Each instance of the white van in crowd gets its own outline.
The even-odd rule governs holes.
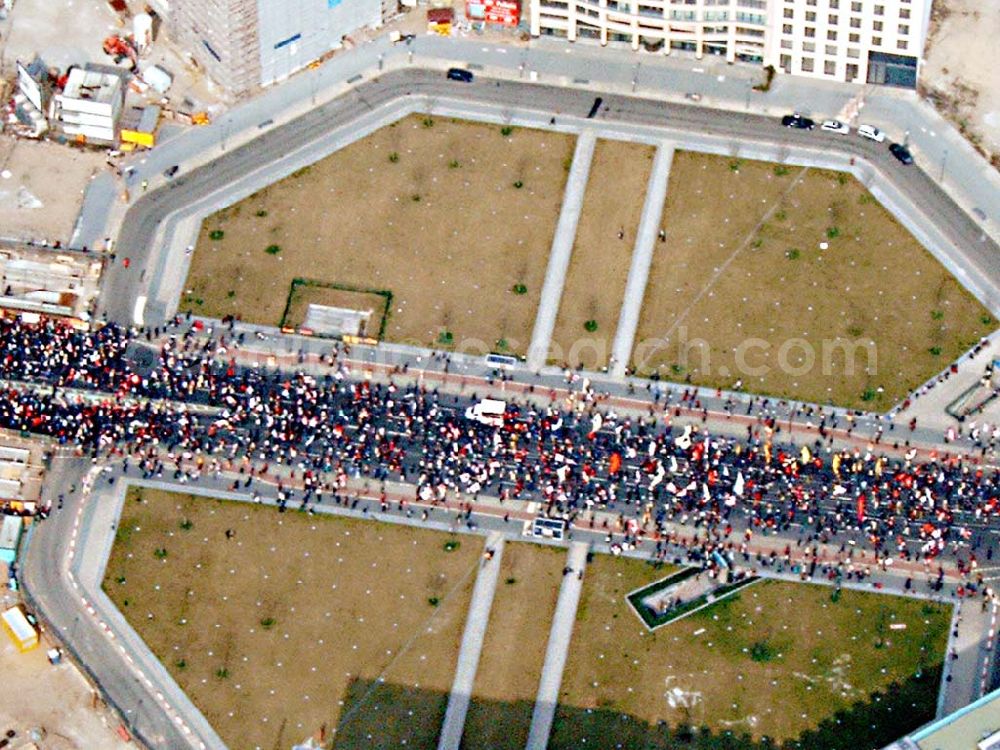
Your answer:
[[[466,418],[488,426],[501,427],[504,423],[504,417],[506,410],[506,401],[484,398],[474,405],[467,408],[465,412]]]

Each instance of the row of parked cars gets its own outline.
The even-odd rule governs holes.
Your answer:
[[[815,121],[798,113],[793,113],[782,118],[782,126],[798,129],[813,130],[816,125]],[[861,124],[857,129],[857,135],[879,143],[886,141],[886,134],[873,125]],[[905,144],[890,142],[889,150],[895,158],[905,165],[912,165],[914,161],[911,153]],[[820,126],[821,130],[845,135],[850,134],[851,130],[848,125],[837,120],[826,120]]]

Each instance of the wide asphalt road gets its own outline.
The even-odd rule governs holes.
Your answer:
[[[478,78],[470,84],[449,81],[438,71],[409,69],[389,73],[358,85],[349,92],[284,125],[265,131],[257,138],[141,197],[127,212],[117,244],[117,255],[130,258],[130,265],[112,264],[106,272],[102,297],[102,311],[111,320],[130,325],[143,275],[157,272],[158,254],[166,249],[152,246],[156,230],[169,214],[232,183],[246,173],[274,161],[321,138],[328,130],[348,124],[356,117],[394,99],[407,96],[452,97],[514,109],[526,109],[584,117],[598,94],[584,89]],[[997,246],[919,166],[902,166],[889,153],[885,145],[818,131],[798,131],[782,128],[774,118],[602,93],[604,104],[597,118],[603,122],[661,126],[688,132],[718,136],[742,142],[812,146],[863,158],[876,166],[898,188],[908,195],[951,243],[955,261],[1000,290],[1000,266]],[[146,323],[152,326],[164,322],[148,315]]]

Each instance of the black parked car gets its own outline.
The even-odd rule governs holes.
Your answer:
[[[897,143],[893,143],[889,145],[889,150],[895,158],[905,165],[910,165],[914,163],[914,160],[909,150],[905,145]]]
[[[782,125],[791,128],[812,130],[815,126],[814,120],[796,113],[795,113],[782,117]]]
[[[474,77],[472,72],[468,70],[460,68],[450,68],[446,74],[448,79],[463,82],[471,83]]]

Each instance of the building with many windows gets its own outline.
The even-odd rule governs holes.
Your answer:
[[[281,80],[342,45],[345,37],[361,28],[380,26],[385,16],[395,13],[396,0],[152,0],[151,5],[166,20],[168,33],[212,79],[228,92],[241,96]]]
[[[853,82],[883,83],[911,87],[916,85],[917,67],[926,36],[932,0],[531,0],[531,34],[564,38],[569,41],[592,40],[604,45],[619,43],[666,54],[685,50],[700,58],[706,55],[719,55],[729,61],[759,62],[786,73]]]

